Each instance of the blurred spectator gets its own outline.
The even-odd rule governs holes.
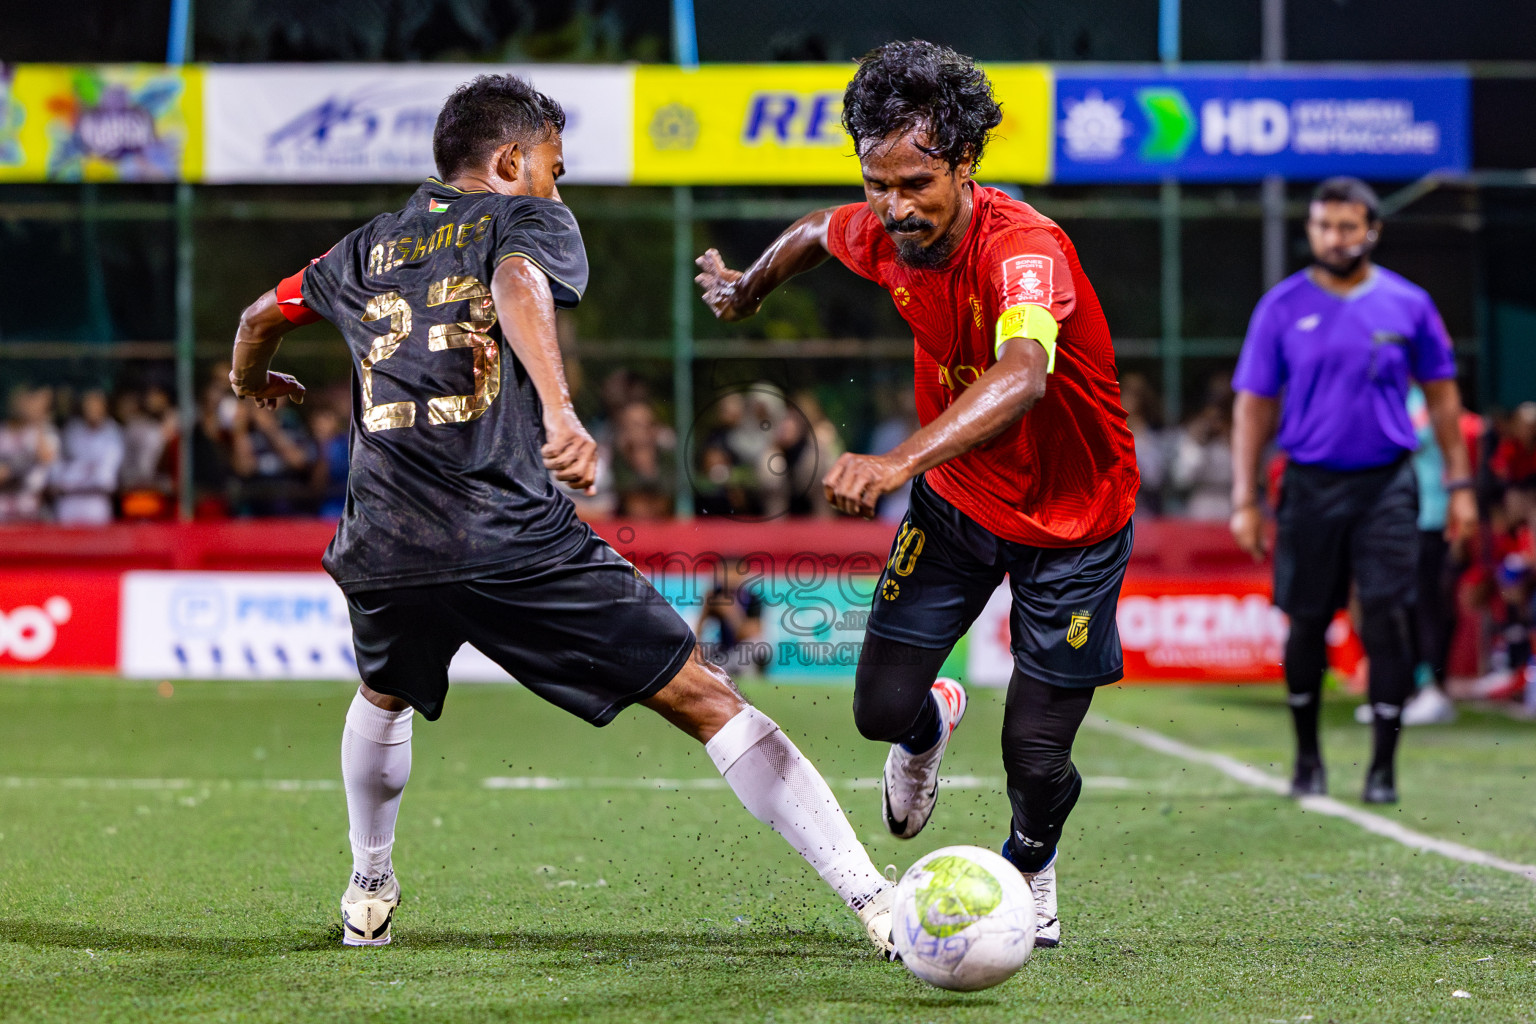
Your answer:
[[[694,484],[696,514],[703,516],[756,516],[761,513],[755,495],[755,481],[750,471],[738,463],[723,443],[707,442],[700,456],[700,468]]]
[[[1209,383],[1205,404],[1178,432],[1173,443],[1173,452],[1168,474],[1169,488],[1182,500],[1184,517],[1202,521],[1226,522],[1232,514],[1231,495],[1232,480],[1231,439],[1233,394],[1230,375],[1220,374],[1212,377]]]
[[[707,658],[737,677],[743,674],[766,676],[771,659],[771,648],[763,639],[763,602],[759,587],[742,587],[744,574],[736,563],[728,561],[725,567],[725,579],[706,598],[696,629]]]
[[[888,409],[871,435],[869,446],[870,454],[881,455],[888,453],[912,435],[920,426],[916,411],[915,392],[911,386],[885,390],[876,399]],[[882,496],[877,505],[876,519],[897,525],[906,517],[912,484],[909,480],[900,488]]]
[[[122,515],[129,519],[157,519],[170,514],[174,492],[173,468],[167,465],[178,446],[180,428],[177,415],[165,390],[152,385],[141,394],[131,391],[119,392],[116,403],[116,415],[123,428],[124,460],[120,476]]]
[[[1167,461],[1164,436],[1160,426],[1161,418],[1160,400],[1145,376],[1139,373],[1126,373],[1121,381],[1121,403],[1127,414],[1127,423],[1133,435],[1140,480],[1136,501],[1137,517],[1157,516],[1163,513],[1163,489],[1166,481]]]
[[[332,406],[321,401],[311,410],[308,423],[313,442],[315,457],[311,472],[312,502],[318,515],[328,518],[340,518],[345,508],[349,463],[349,441],[347,420]]]
[[[658,424],[654,410],[648,402],[634,400],[622,407],[614,420],[612,448],[614,489],[617,495],[617,514],[623,517],[650,519],[670,517],[674,509],[676,486],[675,449],[666,442],[672,439],[670,433]]]
[[[50,419],[53,392],[47,387],[31,388],[23,386],[13,390],[10,396],[7,420],[0,427],[0,522],[37,520],[42,518],[44,507],[43,501],[51,466],[58,457],[59,439]]]
[[[833,510],[826,500],[820,482],[844,449],[836,428],[826,416],[816,396],[807,390],[796,394],[792,403],[783,411],[764,461],[764,511],[767,516],[832,516]]]
[[[101,389],[92,389],[81,394],[79,415],[68,423],[63,432],[61,457],[51,467],[49,486],[55,497],[55,515],[58,522],[68,525],[105,525],[113,520],[113,501],[119,486],[119,473],[124,460],[124,442],[122,429],[109,415],[107,395]]]
[[[1531,477],[1536,477],[1536,402],[1525,402],[1518,406],[1508,420],[1503,436],[1492,451],[1490,465],[1495,475],[1505,484],[1515,483]]]
[[[316,457],[315,447],[291,405],[285,404],[279,409],[266,409],[244,401],[237,404],[230,432],[230,463],[235,479],[234,507],[239,514],[260,516],[273,515],[292,515],[314,510],[309,502],[308,486]]]

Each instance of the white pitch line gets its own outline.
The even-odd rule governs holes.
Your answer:
[[[497,790],[534,790],[605,789],[657,790],[718,790],[728,788],[725,780],[719,776],[682,779],[671,778],[510,776],[484,778],[482,788]],[[967,776],[941,777],[940,786],[946,789],[1003,791],[1007,782],[1001,777]],[[1125,777],[1085,777],[1084,784],[1088,788],[1127,789],[1133,786],[1133,781]],[[833,788],[854,789],[876,789],[881,785],[878,778],[828,779]]]
[[[87,777],[11,777],[0,777],[0,789],[29,789],[48,788],[152,791],[211,790],[264,790],[284,792],[325,791],[340,790],[341,784],[338,780],[324,779],[314,780],[280,779],[198,780],[182,778],[109,778]]]
[[[1327,796],[1305,796],[1295,802],[1304,810],[1346,820],[1369,832],[1390,839],[1413,849],[1437,854],[1456,861],[1488,867],[1520,876],[1536,883],[1536,866],[1511,861],[1472,847],[1420,833],[1382,816],[1345,804]],[[1180,759],[1213,767],[1239,782],[1281,795],[1289,794],[1289,785],[1285,780],[1230,757],[1191,746],[1146,728],[1131,726],[1091,714],[1083,724],[1096,731],[1114,735],[1152,750]]]

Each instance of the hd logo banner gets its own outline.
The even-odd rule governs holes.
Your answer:
[[[666,66],[641,66],[635,74],[634,181],[638,184],[859,184],[861,174],[849,139],[841,127],[843,93],[853,72],[849,64],[777,64],[769,65],[723,65],[689,69]],[[1048,67],[1029,65],[987,65],[1005,117],[983,159],[980,177],[985,181],[1038,183],[1049,178],[1051,153],[1050,138],[1051,71]]]
[[[1157,72],[1118,75],[1058,73],[1055,103],[1055,180],[1062,183],[1158,181],[1170,177],[1188,181],[1254,181],[1271,174],[1307,180],[1346,173],[1372,179],[1410,179],[1433,171],[1466,169],[1469,163],[1470,85],[1465,73],[1402,74],[1372,70],[1370,74],[1233,73],[1228,71],[1166,75]]]

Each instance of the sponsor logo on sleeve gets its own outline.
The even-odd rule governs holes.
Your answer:
[[[1053,261],[1044,255],[1021,255],[1008,258],[1002,264],[1003,286],[1003,309],[1022,304],[1049,306],[1053,292]]]

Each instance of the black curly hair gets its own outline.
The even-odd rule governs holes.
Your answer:
[[[560,104],[514,74],[480,75],[456,89],[446,101],[438,116],[433,133],[433,155],[441,179],[445,181],[485,161],[497,148],[512,142],[538,143],[563,132],[567,118]]]
[[[951,169],[968,157],[975,166],[1002,116],[989,80],[973,60],[949,48],[921,40],[888,43],[864,55],[844,95],[843,126],[855,143],[855,152],[862,155],[867,143],[916,128],[926,131],[929,145],[921,148],[932,157],[945,159]]]

